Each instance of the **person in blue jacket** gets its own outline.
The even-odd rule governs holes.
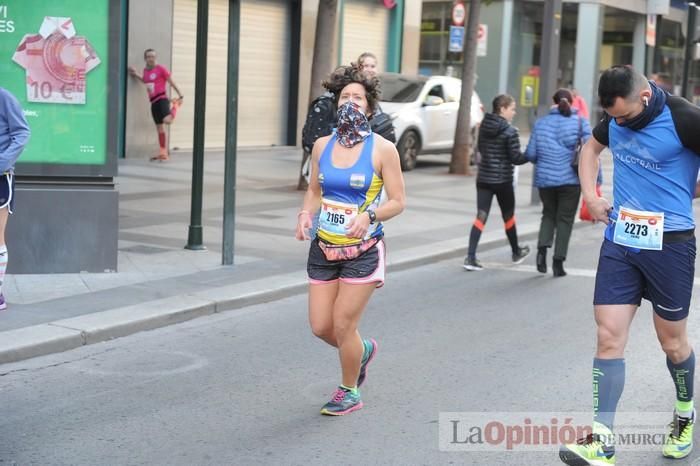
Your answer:
[[[8,309],[2,291],[2,286],[7,266],[8,258],[7,248],[5,244],[5,230],[9,215],[13,212],[14,200],[14,165],[29,139],[30,130],[19,102],[9,91],[0,86],[0,311]]]
[[[566,259],[570,239],[581,192],[578,175],[571,165],[574,157],[577,144],[580,139],[586,142],[591,135],[591,127],[587,120],[579,116],[577,110],[572,107],[573,97],[569,89],[559,89],[553,96],[554,106],[549,113],[536,122],[525,153],[526,158],[536,164],[535,177],[535,185],[538,189],[543,208],[538,240],[538,251],[536,259],[537,270],[542,273],[547,273],[547,251],[554,243],[553,276],[558,277],[567,275],[562,265]]]

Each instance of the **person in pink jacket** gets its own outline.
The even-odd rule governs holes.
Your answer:
[[[573,89],[572,87],[571,92],[573,96],[573,101],[571,107],[578,110],[578,115],[586,119],[590,119],[588,106],[586,102],[583,98],[574,87]]]

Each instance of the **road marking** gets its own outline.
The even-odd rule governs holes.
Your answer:
[[[515,266],[507,263],[487,262],[483,262],[484,270],[493,269],[516,272],[533,274],[547,276],[552,274],[540,274],[533,266],[523,265],[519,265]],[[591,278],[595,278],[596,274],[596,269],[590,269],[570,268],[566,268],[567,275],[578,277]],[[695,276],[694,279],[694,286],[700,286],[700,277]]]
[[[110,355],[112,360],[105,359],[101,360],[94,358],[79,361],[79,363],[66,365],[68,369],[83,373],[100,376],[122,376],[127,375],[141,377],[161,377],[186,373],[201,369],[209,365],[208,359],[193,353],[181,351],[174,351],[154,350],[149,352],[148,356],[150,362],[155,360],[151,357],[156,354],[161,354],[165,357],[161,360],[176,367],[169,369],[153,369],[139,370],[135,368],[134,363],[128,367],[111,369],[96,367],[94,366],[122,365],[127,362],[131,363],[135,360],[126,361],[134,353],[129,353],[120,359],[114,359],[115,354]],[[163,363],[159,360],[156,360],[156,364]],[[93,364],[96,362],[100,364]]]
[[[542,274],[536,270],[535,266],[521,265],[514,266],[513,264],[490,262],[484,262],[483,264],[485,269],[495,269],[509,271],[547,276],[549,274]],[[590,269],[568,268],[567,266],[566,271],[568,275],[579,277],[595,278],[596,274],[596,269]]]

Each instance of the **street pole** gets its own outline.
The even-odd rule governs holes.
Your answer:
[[[208,20],[209,0],[197,0],[197,24],[195,82],[193,157],[191,203],[191,216],[186,249],[195,250],[205,250],[203,243],[202,210],[205,125],[206,93],[207,53]]]
[[[547,114],[552,104],[551,98],[556,90],[558,77],[560,44],[562,9],[562,0],[545,0],[543,22],[543,28],[541,52],[540,57],[540,71],[539,102],[537,110],[537,117],[541,118]],[[533,187],[531,193],[531,204],[535,205],[539,203],[539,195],[538,191],[534,186],[534,175],[533,177]]]
[[[695,3],[688,3],[688,24],[685,51],[685,58],[683,70],[683,75],[681,95],[687,99],[691,98],[688,94],[690,71],[693,61],[694,49],[696,45],[695,31],[697,23],[697,12],[698,8]]]
[[[228,35],[227,98],[226,134],[225,151],[224,186],[223,234],[222,265],[233,265],[234,261],[235,217],[236,179],[237,137],[238,97],[239,67],[240,35],[240,16],[241,0],[229,0]]]

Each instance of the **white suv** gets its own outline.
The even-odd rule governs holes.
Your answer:
[[[417,156],[421,154],[450,152],[453,146],[460,100],[462,83],[460,79],[443,76],[410,76],[392,73],[380,74],[382,95],[380,104],[383,112],[388,114],[392,117],[397,139],[397,148],[401,158],[401,165],[404,170],[411,170],[415,167]],[[483,119],[484,110],[479,96],[474,91],[471,107],[471,124],[472,136],[476,136],[476,129]]]

